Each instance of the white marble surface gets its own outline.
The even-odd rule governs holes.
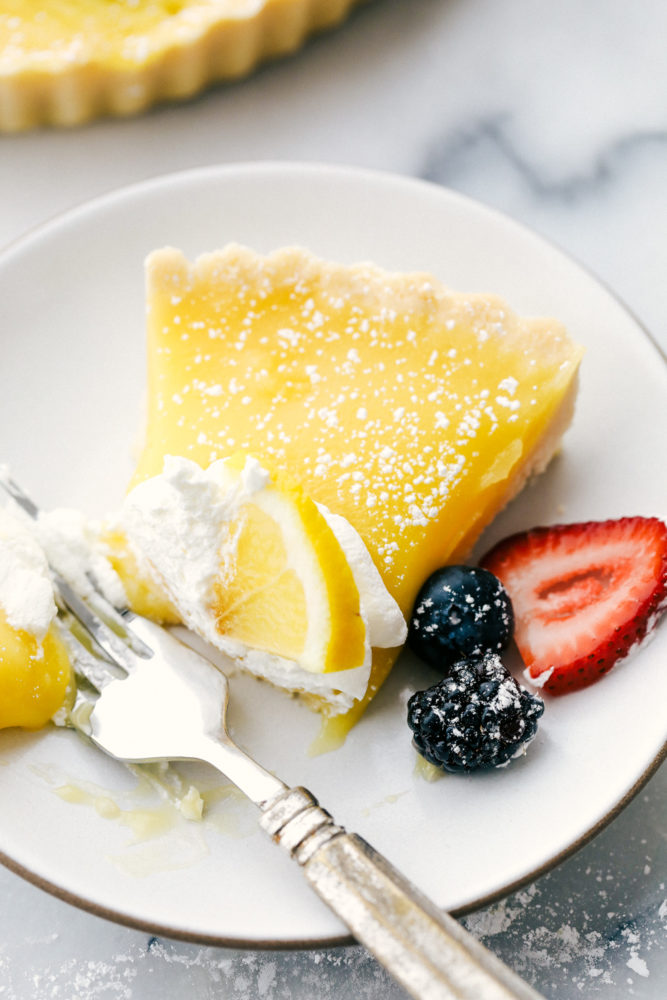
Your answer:
[[[0,139],[0,247],[68,207],[126,183],[191,166],[258,159],[306,159],[376,167],[430,179],[473,196],[523,221],[558,243],[615,290],[667,351],[667,59],[667,7],[659,0],[630,4],[621,0],[560,0],[559,4],[521,0],[375,0],[336,32],[315,40],[298,56],[264,69],[248,81],[214,91],[183,106],[161,109],[137,120],[98,123],[72,132],[42,132]],[[237,952],[152,939],[73,909],[3,870],[0,874],[0,999],[18,1000],[150,1000],[154,997],[239,1000],[397,998],[403,994],[361,949],[282,953]],[[515,896],[467,918],[468,926],[549,998],[589,997],[662,999],[667,991],[667,889],[666,808],[667,774],[663,768],[611,826],[578,854]]]

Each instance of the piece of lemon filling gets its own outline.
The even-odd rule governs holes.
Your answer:
[[[42,639],[23,630],[14,628],[9,625],[4,615],[0,612],[0,728],[19,727],[34,729],[42,728],[65,705],[71,680],[70,660],[66,647],[53,624]]]

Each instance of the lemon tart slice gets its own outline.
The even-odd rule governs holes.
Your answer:
[[[126,115],[139,112],[160,100],[190,97],[212,82],[243,77],[263,60],[295,51],[310,33],[338,24],[359,0],[106,0],[101,4],[92,0],[63,0],[57,4],[40,5],[32,0],[4,0],[0,10],[0,131],[16,131],[44,124],[75,125],[102,114]]]
[[[297,478],[306,494],[359,533],[388,591],[406,615],[422,582],[440,564],[463,557],[492,518],[552,456],[572,416],[581,351],[556,320],[519,318],[501,299],[488,295],[454,294],[428,274],[390,274],[370,265],[346,266],[325,262],[298,248],[282,249],[265,257],[233,244],[189,263],[179,251],[168,248],[152,253],[147,262],[148,328],[148,405],[146,437],[132,485],[161,473],[166,455],[184,456],[203,467],[238,450],[252,453],[270,470]],[[368,687],[339,725],[348,726],[378,690],[399,650],[375,649]]]

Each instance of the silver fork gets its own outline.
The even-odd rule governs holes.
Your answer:
[[[215,767],[260,808],[259,825],[298,863],[311,887],[413,998],[427,1000],[540,1000],[540,995],[474,939],[454,919],[436,907],[362,838],[343,830],[305,787],[289,787],[250,757],[230,739],[225,722],[228,693],[227,678],[214,665],[153,622],[130,613],[119,614],[97,594],[87,601],[53,570],[57,600],[65,620],[79,642],[95,648],[95,661],[104,665],[92,675],[83,656],[78,667],[95,691],[86,731],[95,745],[106,753],[129,764],[198,759]],[[0,474],[0,486],[34,519],[40,512],[11,479]]]

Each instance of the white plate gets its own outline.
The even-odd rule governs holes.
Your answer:
[[[116,193],[75,210],[23,239],[0,258],[2,365],[0,372],[0,456],[43,506],[73,505],[98,514],[117,504],[131,468],[131,446],[140,422],[143,379],[143,257],[153,248],[173,243],[191,256],[236,240],[264,252],[286,244],[303,244],[319,255],[348,262],[368,258],[389,269],[429,269],[455,289],[500,292],[521,312],[556,314],[586,348],[578,412],[561,458],[497,520],[480,549],[513,530],[545,522],[637,514],[667,516],[667,468],[662,460],[667,422],[667,372],[658,352],[634,320],[607,291],[564,255],[512,221],[444,189],[386,175],[316,165],[233,165],[163,178]],[[415,757],[404,720],[407,692],[433,682],[424,669],[405,658],[342,750],[315,757],[307,753],[318,721],[293,701],[248,679],[234,685],[233,726],[250,751],[287,781],[309,786],[340,823],[361,833],[441,905],[457,912],[488,900],[556,862],[616,812],[656,765],[666,736],[667,627],[663,626],[652,643],[594,687],[548,703],[538,737],[526,757],[499,772],[427,782],[415,774]],[[65,732],[0,732],[0,849],[7,864],[51,891],[95,912],[161,933],[235,945],[302,945],[342,940],[346,930],[306,888],[296,867],[256,831],[252,807],[234,798],[216,806],[210,824],[176,823],[160,836],[134,843],[125,823],[102,817],[90,803],[106,790],[128,810],[141,800],[127,771]],[[64,802],[55,790],[66,783],[90,792],[88,803]]]

